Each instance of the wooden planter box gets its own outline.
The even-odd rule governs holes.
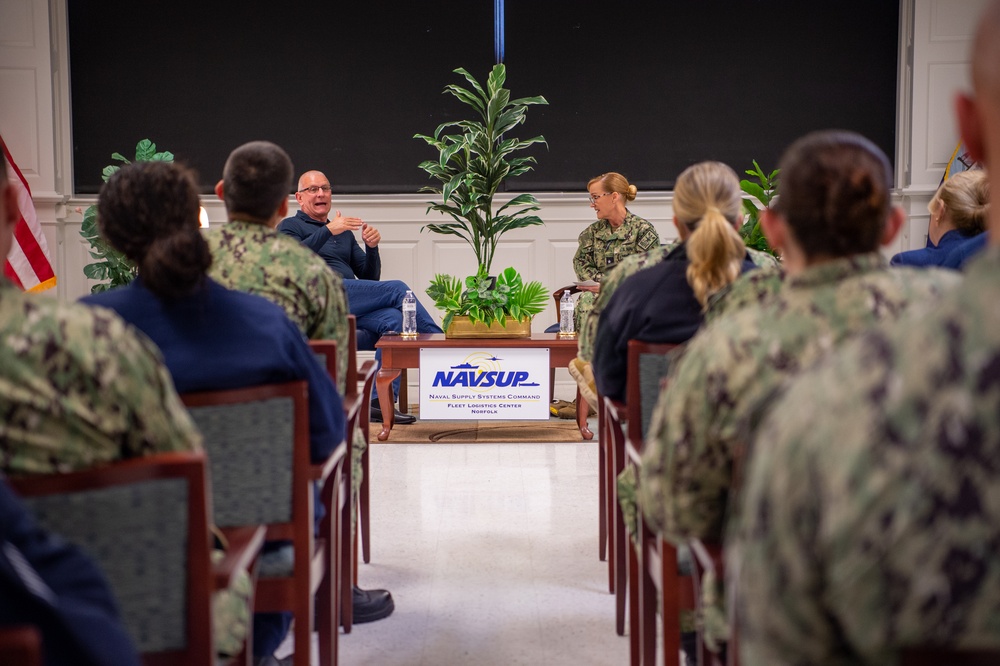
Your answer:
[[[531,319],[517,321],[507,318],[505,327],[494,320],[489,327],[479,322],[473,323],[467,316],[455,316],[445,331],[446,338],[481,338],[485,339],[496,338],[527,338],[531,336]]]

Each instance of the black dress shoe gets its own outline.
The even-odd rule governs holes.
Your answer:
[[[382,589],[363,590],[354,585],[352,592],[353,599],[352,606],[354,624],[361,624],[376,621],[389,616],[394,610],[394,602],[390,592]]]
[[[411,414],[404,414],[397,409],[394,408],[394,425],[408,425],[416,422],[416,417]],[[373,402],[371,407],[370,416],[370,422],[375,423],[382,423],[383,419],[382,412],[379,406]]]

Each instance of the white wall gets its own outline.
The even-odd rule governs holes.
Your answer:
[[[0,131],[32,188],[39,217],[53,253],[59,284],[55,296],[70,301],[89,291],[81,269],[90,260],[78,234],[83,211],[94,199],[72,195],[68,62],[65,0],[0,0]],[[901,9],[896,200],[910,213],[910,221],[889,252],[924,246],[928,217],[926,207],[958,139],[951,108],[954,91],[967,85],[967,64],[972,24],[986,0],[900,0]],[[474,270],[472,252],[453,239],[419,231],[422,224],[442,218],[425,216],[427,196],[407,195],[337,197],[335,206],[379,226],[382,233],[383,277],[407,280],[419,296],[434,273],[467,274]],[[570,262],[580,230],[593,219],[581,184],[579,192],[539,195],[546,225],[506,234],[497,253],[496,268],[514,265],[528,279],[536,279],[553,289],[573,280]],[[631,209],[654,224],[664,239],[673,237],[670,192],[641,192]],[[214,196],[205,200],[212,224],[224,222],[222,204]],[[539,318],[541,328],[556,319],[552,307]]]

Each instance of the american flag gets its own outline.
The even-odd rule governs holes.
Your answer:
[[[4,275],[25,291],[42,291],[56,286],[56,278],[52,265],[45,236],[37,219],[29,187],[23,175],[14,162],[1,136],[0,143],[6,163],[9,183],[16,193],[19,218],[15,228],[13,245],[4,263]]]

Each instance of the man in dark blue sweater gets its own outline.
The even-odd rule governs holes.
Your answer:
[[[402,327],[402,300],[410,287],[400,280],[380,281],[381,266],[378,245],[382,236],[376,228],[355,217],[344,217],[337,210],[331,220],[331,186],[325,175],[318,171],[308,171],[300,177],[295,195],[301,210],[294,216],[286,218],[278,225],[277,230],[298,240],[325,260],[329,267],[342,276],[350,312],[356,316],[359,335],[358,345],[359,349],[372,349],[377,339],[388,332],[400,332]],[[442,333],[441,329],[418,299],[417,304],[417,330],[421,333]],[[395,411],[395,424],[413,423],[413,416]],[[381,411],[376,398],[373,394],[372,421],[381,421]],[[364,250],[354,237],[354,231],[360,231],[364,246]],[[394,395],[398,395],[399,379],[393,383]],[[376,359],[381,364],[381,352],[376,350]]]

